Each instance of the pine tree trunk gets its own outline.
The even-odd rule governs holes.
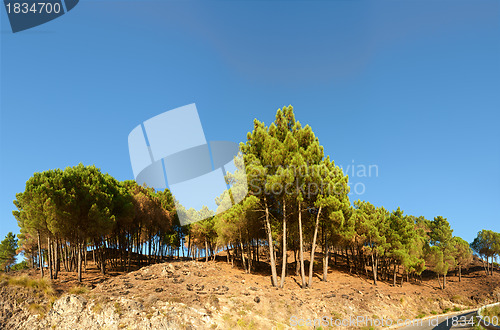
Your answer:
[[[305,277],[304,261],[303,250],[303,238],[302,225],[301,208],[301,204],[299,200],[298,205],[298,212],[299,232],[299,255],[301,268],[301,272],[302,288],[306,288]]]
[[[259,241],[257,238],[256,243],[256,256],[257,260],[256,258],[257,263],[260,263],[260,254],[259,247],[260,243],[259,245]]]
[[[148,250],[147,263],[150,264],[151,264],[152,246],[152,235],[150,230],[149,233],[148,246]]]
[[[78,266],[77,264],[78,270],[78,282],[82,282],[82,263],[81,250],[80,246],[77,246],[78,252],[78,262],[77,260]]]
[[[216,259],[217,251],[218,247],[216,243],[215,249],[213,255],[213,261],[217,260]]]
[[[321,205],[318,210],[318,214],[317,214],[314,232],[312,245],[311,249],[311,253],[309,269],[309,274],[308,287],[312,287],[312,281],[313,277],[315,252],[317,235],[319,226],[319,221],[322,208]]]
[[[240,231],[239,237],[240,235],[240,240],[241,254],[242,262],[245,273],[248,273],[247,269],[246,262],[244,254],[244,249],[242,241],[242,236]]]
[[[461,265],[459,265],[459,282],[461,282]]]
[[[208,242],[206,236],[205,239],[205,260],[208,264],[209,255],[208,248]]]
[[[280,287],[283,288],[286,275],[287,261],[287,241],[286,243],[287,235],[287,230],[286,226],[287,222],[286,215],[286,209],[285,198],[283,198],[283,236],[282,267],[282,271],[281,278]]]
[[[53,279],[52,258],[52,253],[50,237],[48,234],[47,239],[47,257],[49,273],[49,278],[52,279]]]
[[[374,253],[371,254],[372,262],[372,267],[373,275],[374,285],[377,286],[377,268],[378,258],[374,256]]]
[[[298,250],[294,250],[294,256],[296,268],[295,271],[295,275],[298,276],[299,276],[300,272],[300,264],[297,256],[298,254]]]
[[[395,288],[396,284],[397,277],[396,268],[396,263],[394,263],[394,272],[393,285]]]
[[[344,249],[346,257],[347,265],[349,269],[349,274],[353,273],[352,272],[352,266],[349,256],[347,247]]]
[[[327,282],[328,269],[329,255],[329,249],[327,236],[323,229],[324,242],[323,244],[324,248],[323,265],[323,281],[326,282]]]
[[[184,238],[182,238],[180,248],[182,251],[182,257],[184,260],[185,256],[184,245],[185,241],[184,243]],[[163,258],[163,250],[162,252],[162,260]]]
[[[268,236],[268,240],[269,252],[271,269],[272,279],[272,286],[277,287],[278,285],[275,254],[274,251],[272,235],[270,222],[269,217],[269,211],[266,198],[264,196],[265,209],[265,213],[266,229]]]
[[[104,246],[101,246],[99,249],[100,258],[101,266],[101,274],[104,275],[106,274],[105,255],[104,254]]]
[[[446,274],[444,274],[443,277],[443,289],[445,289],[446,285]]]
[[[329,249],[327,245],[324,252],[323,263],[323,281],[326,282],[327,282],[328,269],[329,255]]]
[[[66,244],[63,244],[61,253],[63,258],[63,264],[65,271],[69,272],[69,259],[68,252]]]
[[[249,241],[246,246],[247,256],[248,269],[248,273],[250,274],[252,269],[252,261],[253,259],[251,247],[249,243]]]
[[[54,279],[57,279],[59,270],[59,265],[60,263],[58,253],[58,240],[55,240],[54,245],[55,243],[55,247],[53,248],[54,256],[54,260],[55,264],[54,269],[55,270],[54,275]]]
[[[131,266],[132,249],[132,241],[131,243],[129,239],[128,246],[127,267],[127,272],[130,272]]]
[[[43,258],[42,254],[41,245],[40,233],[41,232],[37,231],[38,249],[38,257],[39,265],[41,272],[41,276],[43,279],[44,275],[43,262]]]
[[[84,240],[83,245],[84,262],[83,269],[86,274],[87,266],[87,250],[88,244],[87,246],[86,241],[85,242]]]

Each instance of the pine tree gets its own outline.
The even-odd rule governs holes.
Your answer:
[[[15,258],[17,254],[18,240],[12,232],[9,232],[6,236],[4,240],[1,241],[0,246],[0,269],[2,269],[6,272],[8,272],[13,264],[15,264]]]
[[[439,284],[442,289],[446,289],[446,276],[449,270],[455,266],[455,248],[452,234],[453,232],[447,219],[437,215],[430,224],[430,228],[431,230],[429,234],[431,244],[433,245],[431,251],[431,257],[435,264],[435,270],[438,275],[443,275],[443,282],[442,287],[438,279]]]
[[[368,202],[358,200],[354,203],[355,209],[353,216],[356,222],[356,227],[363,243],[364,248],[371,259],[373,277],[374,285],[377,285],[378,266],[380,257],[383,256],[390,246],[386,241],[385,232],[387,224],[386,214],[387,214],[386,210],[382,208],[377,208]]]
[[[452,242],[455,252],[455,256],[456,264],[458,267],[459,282],[461,282],[462,267],[466,266],[472,262],[472,251],[469,245],[466,241],[459,237],[453,237],[453,242]]]

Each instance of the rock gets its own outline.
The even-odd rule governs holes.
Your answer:
[[[72,295],[65,295],[56,301],[53,306],[52,310],[58,314],[67,313],[78,313],[82,312],[85,307],[87,303],[86,299],[79,295],[70,294]]]
[[[249,287],[249,290],[256,291],[260,290],[256,287]]]
[[[159,287],[155,289],[155,292],[162,292],[163,290],[164,289]]]
[[[256,303],[260,303],[260,299],[257,295],[254,299],[254,300]]]

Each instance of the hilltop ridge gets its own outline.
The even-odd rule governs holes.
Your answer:
[[[290,274],[283,289],[272,288],[269,278],[260,273],[248,274],[221,259],[217,261],[186,261],[180,260],[150,265],[128,273],[100,275],[97,268],[88,268],[86,277],[87,287],[78,287],[74,274],[62,272],[58,280],[53,280],[54,298],[44,297],[38,290],[10,284],[4,278],[0,291],[1,327],[8,329],[48,328],[67,329],[97,329],[103,327],[114,329],[177,329],[208,328],[220,329],[233,328],[287,328],[302,319],[317,319],[325,316],[340,320],[361,316],[366,318],[391,320],[414,319],[455,310],[465,310],[500,299],[500,274],[495,271],[493,276],[486,276],[479,261],[475,260],[469,272],[465,271],[460,284],[455,276],[449,276],[450,285],[444,290],[440,290],[435,279],[424,278],[422,283],[412,282],[396,286],[382,281],[376,286],[364,276],[352,275],[341,269],[334,269],[329,273],[329,282],[319,282],[312,289],[300,289],[300,277]]]

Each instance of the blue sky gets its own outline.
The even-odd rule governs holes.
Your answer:
[[[500,1],[331,1],[235,1],[192,2],[168,1],[89,1],[82,1],[70,13],[38,27],[14,34],[10,30],[5,9],[1,8],[0,219],[0,236],[19,231],[12,213],[15,193],[23,191],[25,182],[34,172],[79,164],[94,164],[120,180],[133,179],[127,144],[128,133],[141,122],[167,110],[195,102],[208,140],[244,141],[255,117],[269,125],[279,107],[293,104],[298,121],[311,125],[328,155],[340,166],[376,166],[379,174],[369,177],[349,176],[362,194],[351,194],[351,200],[360,198],[392,210],[400,206],[406,213],[431,219],[439,214],[449,219],[456,234],[470,242],[482,228],[500,231],[500,92]]]

